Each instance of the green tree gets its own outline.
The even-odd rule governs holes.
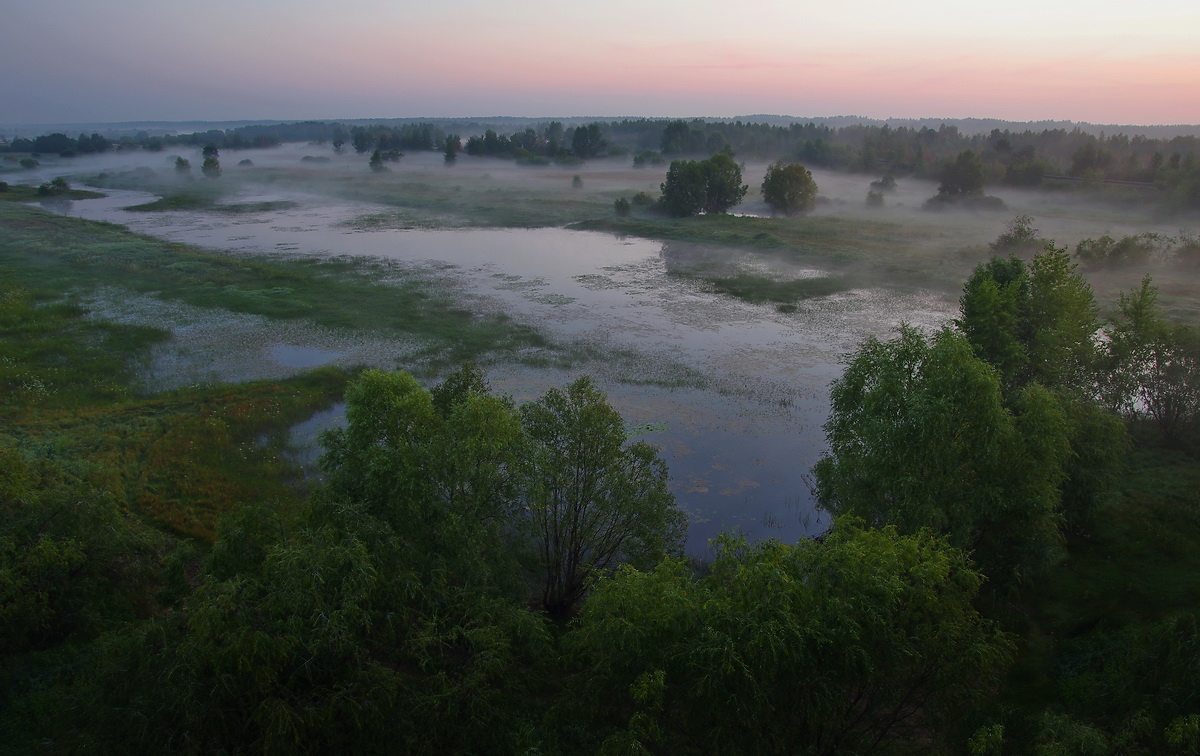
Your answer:
[[[723,213],[740,202],[749,188],[741,183],[741,169],[729,155],[722,153],[701,161],[672,161],[667,172],[666,181],[661,185],[662,193],[661,203],[664,210],[673,216],[684,217],[701,213]]]
[[[524,461],[524,500],[534,524],[543,575],[541,605],[552,617],[568,616],[582,598],[590,580],[624,562],[646,567],[681,549],[685,520],[667,487],[667,470],[654,448],[643,442],[625,443],[624,422],[591,380],[585,377],[572,382],[565,391],[552,389],[536,402],[521,407],[522,422],[530,443]]]
[[[709,575],[699,578],[681,561],[668,560],[650,572],[624,567],[615,576],[601,580],[583,609],[578,631],[567,641],[587,666],[579,715],[604,742],[601,753],[786,753],[825,754],[933,751],[996,685],[1012,653],[1012,643],[971,605],[982,581],[964,554],[926,532],[904,537],[891,528],[874,530],[840,519],[823,539],[789,545],[769,540],[751,546],[730,538],[722,539]]]
[[[600,124],[592,123],[585,126],[580,126],[573,130],[571,153],[582,160],[598,155],[604,148],[606,144],[603,138]]]
[[[177,156],[175,160],[175,167],[176,173],[182,176],[190,176],[191,172],[191,162],[182,157]]]
[[[222,170],[218,158],[214,156],[209,156],[204,158],[201,170],[206,177],[213,179],[220,177]]]
[[[977,267],[964,286],[964,291],[960,299],[960,316],[956,322],[967,338],[977,356],[990,364],[999,371],[1006,393],[1024,384],[1028,362],[1027,341],[1027,315],[1029,295],[1029,281],[1024,261],[1014,256],[1006,258],[993,257],[986,263]]]
[[[1031,379],[1051,388],[1090,395],[1093,390],[1096,352],[1095,339],[1099,326],[1093,290],[1071,261],[1066,249],[1048,244],[1043,252],[1034,256],[1029,265],[1028,348]]]
[[[702,209],[705,213],[723,213],[741,202],[748,189],[748,185],[743,185],[741,168],[727,153],[719,153],[700,163],[704,166],[705,182],[705,191]]]
[[[994,258],[976,269],[966,284],[960,301],[961,315],[957,322],[979,356],[1001,372],[1006,393],[1013,393],[1032,381],[1052,389],[1090,396],[1094,392],[1096,351],[1095,338],[1099,327],[1093,291],[1064,250],[1049,244],[1027,264],[1016,257]]]
[[[792,215],[812,208],[816,203],[817,187],[810,171],[802,165],[794,163],[785,164],[781,161],[769,167],[764,177],[761,188],[764,201],[776,212]]]
[[[703,168],[698,161],[684,160],[672,161],[667,171],[665,182],[661,184],[661,205],[668,214],[678,217],[695,215],[702,211],[705,197],[705,176]]]
[[[432,392],[426,391],[407,373],[366,372],[346,391],[347,428],[331,430],[321,438],[327,451],[321,460],[329,496],[353,502],[396,529],[414,554],[420,554],[427,567],[459,580],[512,587],[518,579],[515,542],[519,542],[519,508],[511,469],[521,454],[522,430],[514,408],[505,400],[491,395],[476,368],[465,366]]]
[[[1003,233],[989,245],[992,251],[997,254],[1006,252],[1043,249],[1047,242],[1040,235],[1039,229],[1033,227],[1033,217],[1021,213],[1011,220]]]
[[[1107,380],[1103,393],[1109,406],[1130,418],[1147,417],[1153,421],[1168,442],[1179,442],[1186,431],[1194,427],[1200,416],[1200,336],[1190,326],[1167,324],[1157,305],[1157,290],[1147,275],[1138,288],[1120,296],[1118,312],[1111,321],[1105,358]]]
[[[377,173],[381,172],[385,172],[389,170],[385,164],[384,166],[384,159],[382,151],[376,148],[369,159],[369,166],[370,170]]]
[[[928,528],[945,535],[950,544],[973,553],[983,572],[999,586],[1008,586],[1038,574],[1059,542],[1060,491],[1069,452],[1069,425],[1058,397],[1037,385],[1029,385],[1011,400],[1013,410],[1006,408],[996,371],[976,356],[966,338],[947,328],[928,340],[910,328],[903,328],[898,338],[887,343],[872,339],[862,346],[832,389],[832,413],[825,427],[830,452],[814,467],[819,504],[837,515],[854,513],[873,525],[893,524],[906,534]]]
[[[967,150],[960,153],[953,161],[946,164],[941,172],[938,192],[939,196],[948,197],[957,197],[982,195],[985,176],[982,160],[978,154],[971,150]]]

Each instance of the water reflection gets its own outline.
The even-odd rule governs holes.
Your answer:
[[[63,213],[119,223],[167,239],[240,252],[303,256],[357,256],[384,259],[434,276],[475,311],[503,313],[546,330],[557,342],[577,345],[577,353],[593,355],[572,372],[504,363],[487,367],[494,388],[521,403],[584,372],[592,373],[628,421],[664,427],[644,437],[660,448],[671,472],[673,490],[689,517],[689,551],[703,555],[709,538],[733,528],[752,536],[791,540],[821,531],[827,523],[814,508],[805,475],[822,452],[829,382],[840,373],[840,358],[868,336],[886,336],[902,321],[932,329],[950,316],[950,303],[935,295],[858,288],[800,301],[792,312],[781,313],[772,305],[753,305],[710,291],[690,272],[719,269],[795,279],[823,277],[824,272],[711,247],[659,242],[557,228],[495,229],[364,228],[354,220],[381,208],[277,191],[236,197],[237,202],[292,201],[295,208],[238,215],[191,212],[131,213],[120,208],[149,200],[149,194],[111,191],[109,198],[76,202]],[[263,323],[261,335],[240,337],[258,370],[287,374],[326,363],[352,360],[394,370],[398,353],[380,349],[378,358],[327,333],[309,340],[296,328],[283,337],[284,325]],[[341,418],[339,409],[299,426],[293,439],[314,460],[316,432]],[[244,375],[230,370],[229,380]]]

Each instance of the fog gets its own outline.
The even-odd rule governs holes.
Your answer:
[[[572,166],[527,166],[464,154],[448,167],[439,152],[413,152],[373,173],[364,154],[336,153],[329,144],[289,144],[276,148],[222,152],[220,179],[203,177],[201,149],[119,153],[44,160],[38,169],[8,176],[34,185],[62,175],[78,188],[93,180],[106,185],[104,199],[47,203],[55,212],[123,224],[135,231],[232,253],[384,260],[392,277],[417,276],[475,313],[500,313],[543,330],[570,361],[570,367],[532,367],[522,359],[493,358],[486,366],[494,388],[524,402],[580,373],[594,374],[628,422],[662,426],[645,438],[659,447],[671,470],[673,491],[690,518],[689,551],[704,554],[707,539],[730,527],[756,537],[796,538],[825,528],[803,476],[823,452],[828,390],[844,359],[866,337],[888,338],[902,322],[931,332],[953,318],[963,279],[991,253],[988,246],[1018,214],[1031,215],[1042,236],[1072,248],[1082,238],[1180,232],[1179,222],[1157,221],[1135,208],[1086,202],[1073,193],[987,189],[1007,206],[996,212],[927,211],[923,207],[937,183],[901,177],[880,208],[866,205],[873,176],[813,171],[821,202],[809,215],[780,222],[793,233],[784,247],[728,244],[721,235],[664,241],[554,228],[578,219],[614,220],[613,199],[658,194],[667,165],[632,168],[629,158],[599,159]],[[143,380],[153,390],[198,383],[288,376],[322,363],[408,369],[418,358],[420,343],[394,335],[339,332],[306,324],[203,311],[154,299],[101,291],[87,302],[97,317],[169,327],[175,338],[157,347]],[[707,281],[740,274],[784,281],[842,276],[846,284],[786,308],[744,301],[714,291]],[[132,213],[124,208],[179,193],[206,195],[216,204],[209,208]],[[768,164],[747,161],[742,175],[750,190],[734,214],[770,216],[758,189]],[[1131,270],[1096,278],[1103,308],[1145,271]],[[314,428],[340,421],[336,409],[295,431],[302,460],[314,458]],[[192,162],[190,177],[177,174],[176,156]],[[234,213],[211,212],[225,205],[247,209]],[[704,229],[706,219],[676,222]]]

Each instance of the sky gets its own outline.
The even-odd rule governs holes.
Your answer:
[[[724,117],[755,114],[889,118],[996,118],[1015,121],[1066,120],[1121,124],[1200,124],[1200,3],[1195,0],[1096,0],[1086,4],[1049,0],[965,3],[961,0],[740,0],[426,0],[209,0],[189,4],[163,0],[2,0],[0,54],[0,124],[497,116],[593,116]]]

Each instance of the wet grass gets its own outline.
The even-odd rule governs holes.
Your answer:
[[[463,308],[442,288],[434,275],[383,262],[357,259],[288,259],[275,256],[235,256],[162,241],[130,232],[119,226],[64,217],[19,205],[0,205],[0,248],[13,285],[27,289],[35,296],[58,297],[64,292],[88,293],[106,287],[118,287],[199,307],[253,314],[280,320],[305,320],[322,326],[420,338],[428,345],[421,357],[435,364],[456,364],[494,351],[505,352],[546,348],[551,345],[541,333],[501,315],[487,315]]]
[[[150,398],[104,401],[68,410],[31,406],[9,418],[3,433],[17,443],[31,459],[50,458],[96,489],[111,494],[133,513],[176,535],[211,542],[218,516],[245,502],[271,500],[299,503],[305,495],[296,466],[287,452],[287,431],[292,425],[337,402],[344,392],[348,375],[339,370],[325,369],[287,380],[187,389]]]
[[[93,199],[105,197],[102,193],[86,190],[72,189],[50,196],[39,194],[38,187],[22,185],[10,185],[0,193],[0,201],[15,202],[32,202]]]
[[[20,449],[30,462],[53,464],[72,478],[119,501],[125,509],[176,535],[209,541],[218,515],[244,502],[268,500],[299,502],[304,494],[286,444],[289,427],[341,399],[349,374],[326,368],[292,379],[184,389],[155,396],[138,395],[136,375],[151,346],[169,335],[153,328],[114,324],[89,318],[82,308],[70,302],[40,302],[5,278],[0,281],[0,444]]]
[[[38,303],[28,291],[12,287],[0,278],[0,380],[0,416],[9,417],[24,407],[67,409],[94,403],[129,398],[137,360],[152,344],[168,339],[169,333],[155,328],[97,322],[87,318],[84,310],[73,302]]]
[[[350,200],[413,210],[435,217],[446,227],[500,227],[523,228],[560,226],[594,216],[599,212],[610,212],[614,195],[570,190],[570,174],[563,176],[563,191],[550,191],[539,185],[474,177],[457,178],[451,171],[444,176],[426,178],[409,174],[325,174],[306,176],[306,189]],[[263,169],[255,171],[254,178],[268,185],[291,185],[295,180],[293,172],[281,169]]]
[[[573,223],[570,228],[592,230],[735,249],[799,265],[813,266],[846,273],[866,285],[922,286],[955,292],[976,264],[986,259],[989,254],[959,233],[904,223],[829,216],[763,218],[727,215],[671,218],[646,214],[623,218],[609,217]],[[759,301],[777,301],[768,296]],[[748,287],[750,294],[759,287]],[[745,288],[734,283],[731,288]]]
[[[295,208],[298,203],[291,201],[268,201],[241,203],[226,203],[218,204],[214,198],[200,195],[188,194],[172,194],[150,202],[124,207],[125,210],[137,212],[178,211],[194,211],[198,210],[230,214],[242,214],[283,210]]]

